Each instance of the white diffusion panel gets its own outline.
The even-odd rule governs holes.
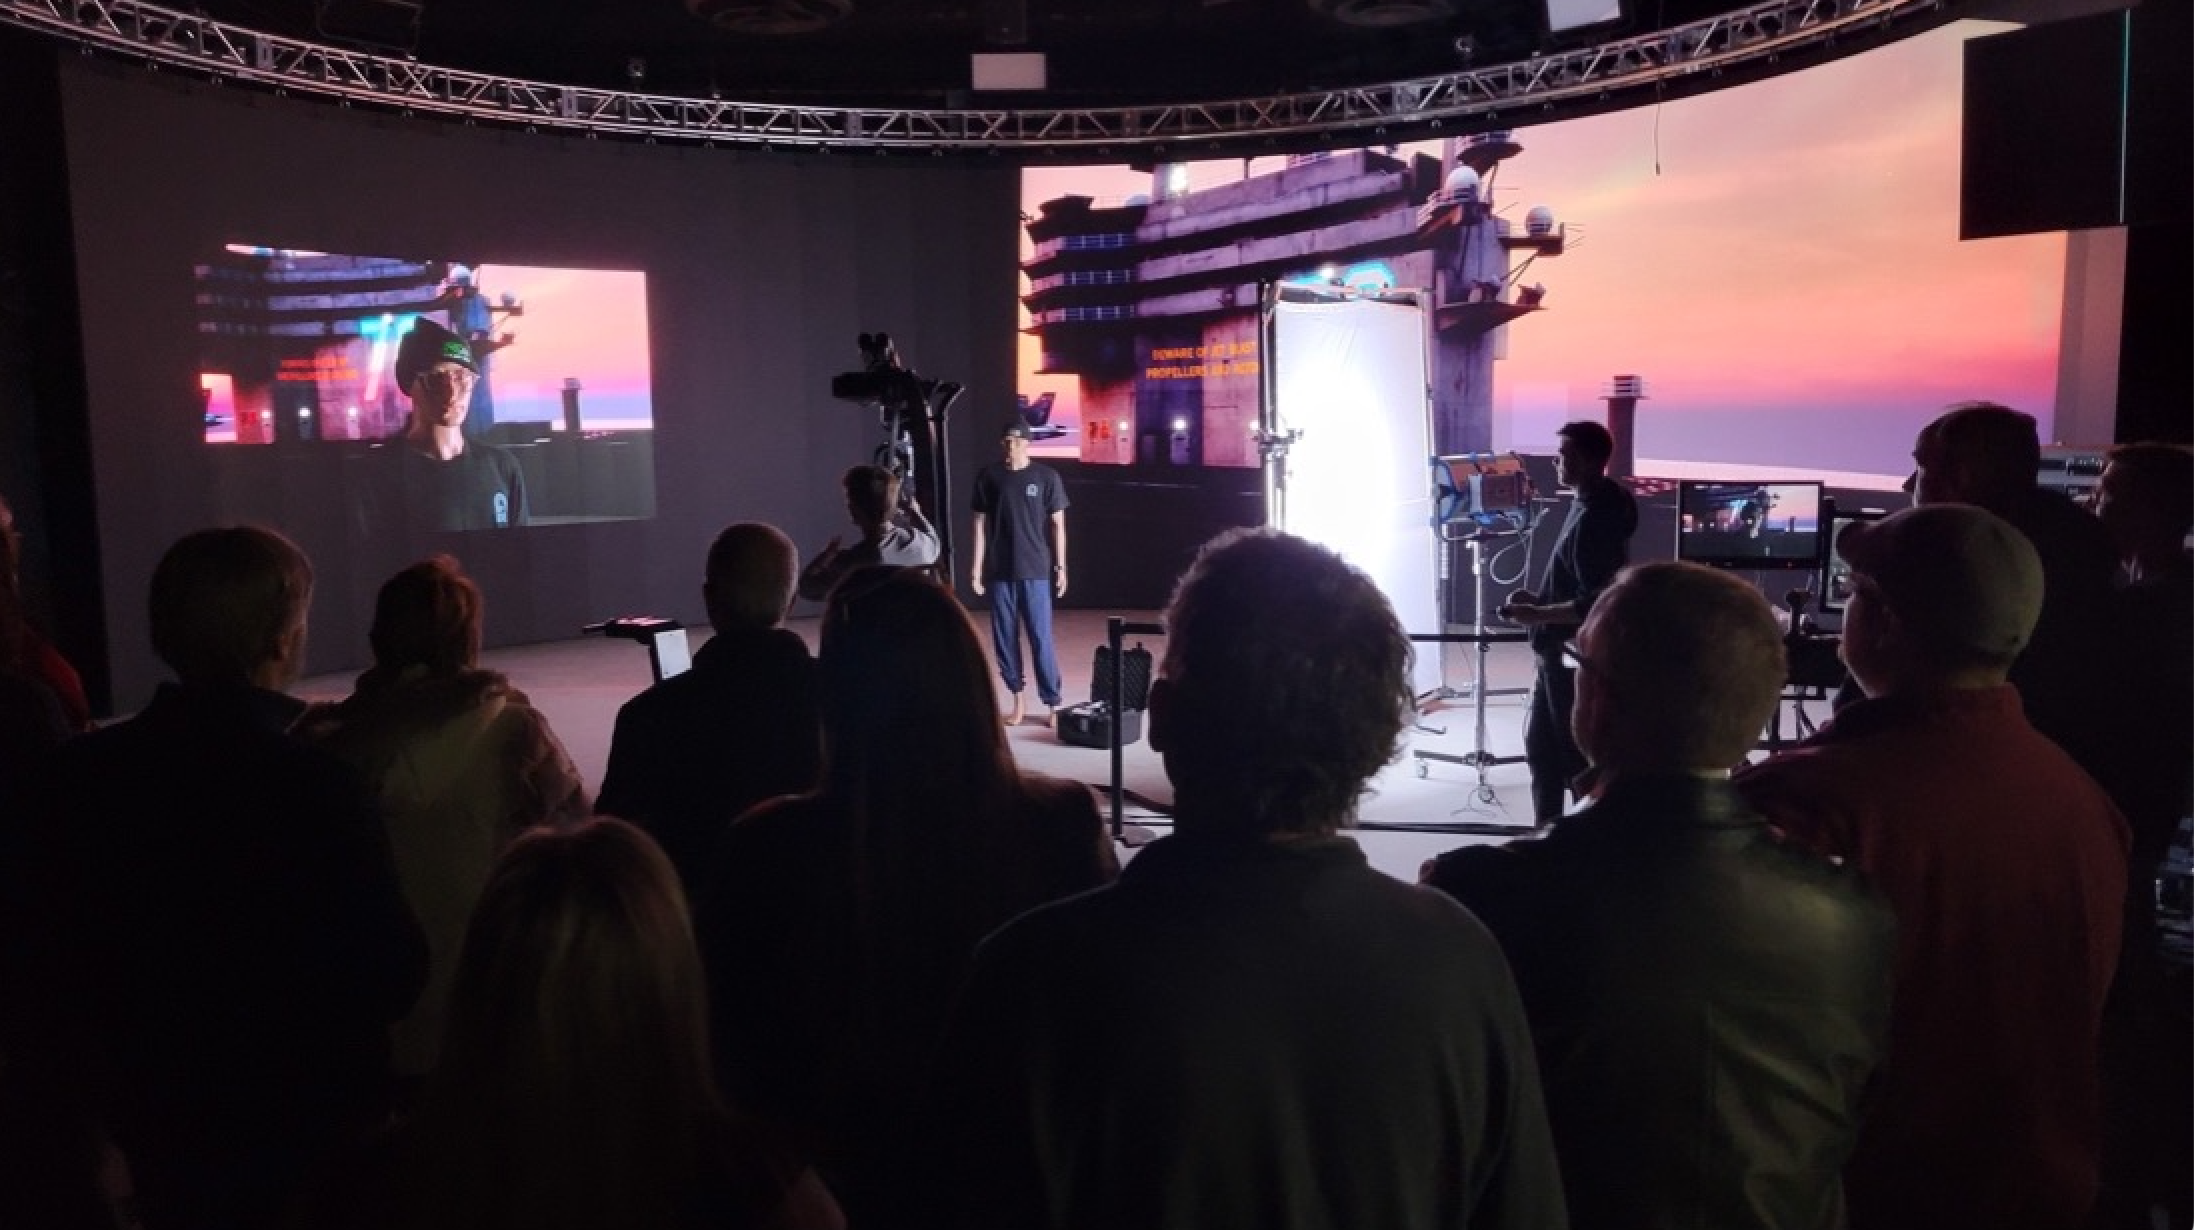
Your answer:
[[[1274,308],[1274,412],[1278,430],[1302,432],[1288,453],[1282,529],[1327,546],[1369,575],[1391,602],[1407,632],[1440,632],[1434,543],[1430,530],[1429,432],[1424,321],[1418,304],[1357,298],[1314,302],[1279,301]],[[1417,646],[1414,682],[1419,695],[1441,686],[1441,654],[1430,643]]]

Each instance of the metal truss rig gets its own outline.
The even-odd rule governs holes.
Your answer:
[[[544,130],[787,150],[1015,154],[1091,153],[1101,157],[1198,156],[1223,147],[1339,136],[1365,141],[1451,126],[1458,132],[1523,122],[1546,112],[1596,110],[1636,101],[1638,92],[1692,85],[1690,77],[1773,64],[1781,55],[1824,50],[1842,36],[1875,36],[1900,19],[1930,13],[1921,26],[1941,20],[1946,0],[1772,0],[1677,28],[1515,62],[1372,86],[1223,101],[1110,108],[914,109],[790,106],[566,86],[440,67],[265,33],[134,0],[0,0],[0,20],[97,50],[214,78],[393,110]]]

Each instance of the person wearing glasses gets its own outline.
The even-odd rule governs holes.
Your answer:
[[[524,475],[514,454],[509,449],[465,436],[464,425],[481,365],[472,344],[435,322],[422,318],[402,338],[394,367],[398,385],[413,402],[403,436],[387,441],[375,451],[386,458],[377,470],[363,530],[384,528],[394,515],[388,506],[401,507],[401,521],[415,529],[441,531],[503,529],[529,524],[531,515]]]

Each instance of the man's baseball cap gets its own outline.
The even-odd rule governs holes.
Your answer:
[[[1856,574],[1871,582],[1892,612],[1933,646],[2008,663],[2028,644],[2042,606],[2044,579],[2039,556],[2024,534],[2002,518],[1972,505],[1940,504],[1908,509],[1874,522],[1853,522],[1839,534],[1835,548]]]
[[[1023,440],[1029,440],[1033,438],[1033,433],[1025,421],[1014,419],[1007,422],[1004,426],[1001,438],[1015,438]]]
[[[477,359],[471,347],[463,338],[433,321],[421,317],[401,339],[395,363],[395,374],[399,388],[407,392],[417,377],[439,362],[454,362],[477,374],[479,369]]]

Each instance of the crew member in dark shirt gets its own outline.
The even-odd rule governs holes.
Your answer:
[[[1498,614],[1528,628],[1536,662],[1536,677],[1524,734],[1526,760],[1531,772],[1535,819],[1543,825],[1561,817],[1565,809],[1565,792],[1587,765],[1569,730],[1574,702],[1574,676],[1562,653],[1596,599],[1628,561],[1628,546],[1639,516],[1631,493],[1605,475],[1614,445],[1607,427],[1595,422],[1578,420],[1558,429],[1557,480],[1576,493],[1536,590],[1515,590]]]
[[[360,511],[361,529],[369,534],[398,520],[414,529],[442,531],[510,528],[530,523],[530,511],[525,480],[516,458],[508,449],[465,436],[464,425],[481,362],[470,344],[444,327],[422,317],[402,339],[394,370],[399,385],[414,405],[403,436],[379,445],[380,459]]]

